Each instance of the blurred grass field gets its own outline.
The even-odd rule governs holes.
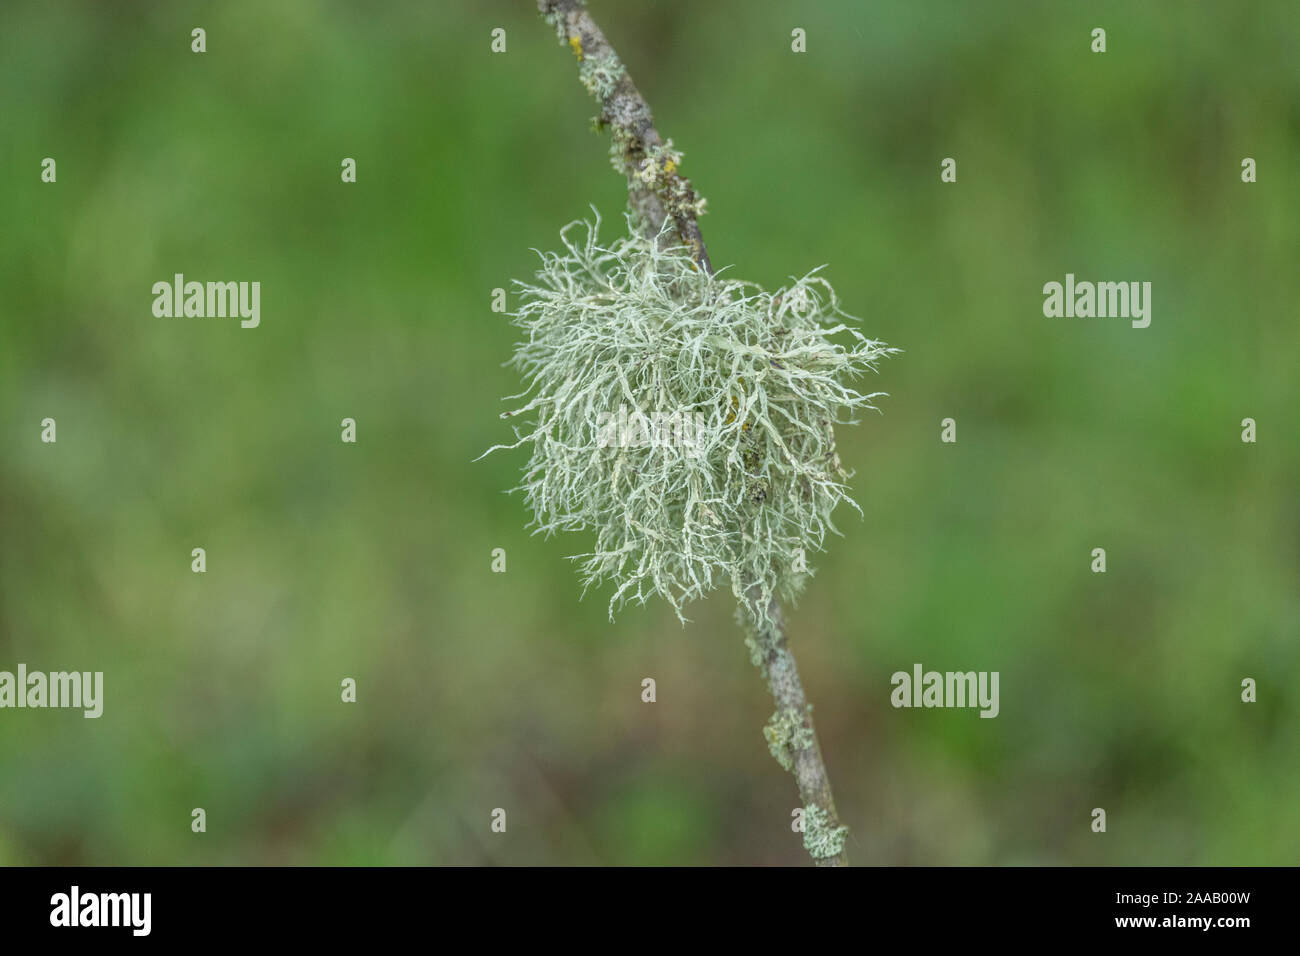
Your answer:
[[[769,757],[760,729],[772,709],[722,593],[692,608],[686,629],[659,603],[606,620],[607,591],[582,600],[571,561],[588,540],[530,538],[515,484],[523,453],[476,456],[509,435],[499,398],[520,388],[506,367],[514,331],[488,304],[593,203],[614,230],[625,198],[572,61],[530,2],[10,3],[0,9],[0,668],[104,670],[106,714],[0,710],[0,864],[800,864],[805,856],[789,824],[795,786]],[[820,264],[865,332],[905,351],[881,366],[882,412],[839,436],[864,519],[847,514],[790,626],[855,862],[870,864],[1292,864],[1300,860],[1300,430],[1297,422],[1300,9],[1295,3],[941,2],[590,2],[710,207],[701,225],[714,263],[773,287]],[[1001,672],[1001,715],[891,709],[889,676],[913,665]],[[179,272],[200,280],[260,280],[262,323],[152,317],[150,285]],[[1041,287],[1065,276],[1153,282],[1152,322],[1043,318]],[[1108,53],[1088,52],[1092,27],[1108,29]],[[1108,573],[1089,573],[1091,548],[1107,548]],[[958,420],[958,443],[939,443],[940,419]],[[358,183],[339,182],[342,157],[357,158]],[[958,183],[940,184],[939,162],[957,158]],[[358,703],[339,702],[342,677],[358,680]],[[343,417],[357,420],[357,445],[338,441]],[[492,28],[507,29],[508,52],[489,53]],[[508,810],[508,833],[488,831],[494,807]],[[1257,419],[1259,442],[1240,442],[1242,418]],[[190,833],[191,808],[207,810],[208,832]],[[793,27],[807,30],[808,53],[789,52]],[[1258,160],[1259,182],[1240,182],[1244,156]],[[657,679],[658,703],[639,701],[644,676]],[[190,53],[192,27],[207,30],[207,53]],[[57,419],[57,444],[39,442],[44,417]],[[1246,676],[1258,680],[1258,704],[1239,701]],[[57,159],[57,184],[39,182],[45,156]],[[202,546],[209,571],[190,573],[190,549]],[[1106,835],[1088,829],[1096,806],[1108,810]],[[508,552],[507,574],[489,572],[496,547]]]

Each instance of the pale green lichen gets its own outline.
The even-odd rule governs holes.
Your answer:
[[[772,716],[763,730],[771,754],[782,768],[788,771],[793,769],[793,756],[796,751],[812,747],[815,743],[815,735],[796,711],[790,710],[777,710]]]
[[[613,49],[603,44],[595,57],[585,49],[582,37],[576,33],[570,33],[565,18],[554,10],[541,15],[543,20],[554,29],[559,42],[571,49],[579,63],[579,78],[589,93],[602,103],[611,96],[626,73],[626,69]]]
[[[610,163],[616,172],[624,175],[628,175],[629,153],[635,143],[634,137],[626,130],[620,127],[612,127],[609,154]]]
[[[810,805],[805,808],[803,816],[803,847],[814,859],[822,859],[839,855],[843,850],[849,827],[843,825],[833,826],[830,815],[823,809],[815,805]]]
[[[642,161],[636,175],[639,181],[658,190],[663,187],[667,178],[676,171],[682,160],[683,154],[674,148],[671,138],[666,143],[651,148]]]
[[[616,54],[611,51],[600,57],[580,56],[579,69],[579,79],[591,95],[602,102],[612,95],[626,71]]]
[[[558,40],[562,43],[567,42],[567,29],[563,15],[554,9],[541,14],[542,18],[555,32]]]
[[[700,270],[685,247],[665,244],[672,222],[656,241],[631,233],[606,246],[599,242],[596,224],[572,223],[560,232],[564,251],[543,253],[536,284],[517,283],[522,303],[512,319],[525,333],[512,362],[525,379],[524,406],[502,416],[529,415],[532,421],[509,448],[529,446],[532,452],[520,486],[533,513],[533,533],[594,530],[595,549],[577,556],[585,588],[611,581],[610,616],[628,600],[644,603],[654,593],[665,598],[683,621],[682,605],[728,583],[755,628],[772,627],[767,608],[773,597],[792,601],[807,575],[793,572],[796,556],[821,551],[837,505],[851,501],[834,441],[833,424],[845,423],[882,393],[861,394],[849,384],[894,350],[866,337],[845,322],[831,286],[813,272],[772,294],[756,285]],[[601,423],[621,408],[697,421],[688,442],[611,443],[602,439]]]
[[[706,212],[706,200],[695,193],[688,181],[679,174],[683,154],[674,148],[671,138],[662,145],[651,147],[640,161],[633,176],[639,183],[653,190],[664,200],[667,213],[675,217],[698,217]]]

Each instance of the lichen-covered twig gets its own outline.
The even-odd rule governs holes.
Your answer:
[[[649,106],[636,87],[612,46],[586,9],[583,0],[538,0],[539,9],[562,43],[569,47],[577,58],[580,78],[601,108],[596,122],[612,133],[611,160],[616,170],[627,175],[630,206],[647,237],[660,236],[665,219],[671,216],[682,243],[689,248],[696,263],[707,272],[713,272],[697,220],[704,210],[704,203],[680,171],[681,153],[673,148],[671,140],[664,141],[655,126]]]
[[[750,296],[739,284],[714,287],[712,267],[697,222],[705,204],[680,172],[681,155],[655,128],[649,107],[582,0],[537,0],[540,12],[578,59],[580,79],[601,106],[597,122],[612,133],[611,162],[627,178],[631,216],[647,240],[649,268],[627,266],[631,243],[599,248],[592,227],[582,247],[565,239],[569,255],[544,257],[543,286],[522,288],[527,301],[517,317],[531,335],[515,358],[539,394],[523,409],[539,413],[537,428],[515,444],[532,443],[536,453],[524,481],[541,530],[601,528],[597,552],[587,558],[587,584],[608,575],[623,579],[610,608],[629,592],[644,601],[643,580],[675,606],[712,588],[715,571],[731,578],[753,663],[760,668],[777,708],[763,733],[777,762],[795,776],[803,806],[804,847],[819,866],[847,865],[846,828],[839,821],[811,714],[784,626],[777,592],[797,593],[803,575],[790,573],[789,550],[806,543],[818,548],[835,504],[845,499],[831,428],[841,408],[869,407],[870,399],[838,384],[838,376],[871,367],[874,360],[893,351],[863,337],[847,352],[820,338],[847,328],[826,324],[808,277],[774,297]],[[628,373],[662,398],[671,395],[681,408],[722,410],[721,426],[708,432],[697,469],[680,459],[665,463],[644,457],[625,472],[626,451],[621,449],[609,475],[609,457],[595,454],[574,423],[613,396],[635,398],[618,360],[640,354]],[[671,252],[661,262],[657,250],[670,239],[669,219],[692,260],[680,260],[702,283],[689,308],[677,299],[697,284],[682,272],[672,282]],[[598,500],[591,487],[618,488],[620,480],[637,492],[626,499],[658,504],[640,509]],[[617,381],[603,378],[590,357],[617,363]],[[586,336],[572,334],[590,316],[600,323]],[[720,456],[730,482],[715,488]],[[659,526],[668,514],[676,516],[673,527]],[[666,370],[648,360],[660,354]],[[832,293],[828,315],[838,311]]]
[[[747,641],[755,664],[760,667],[776,705],[776,710],[764,731],[773,755],[795,778],[803,804],[804,846],[818,866],[846,866],[849,862],[844,847],[847,831],[838,818],[830,783],[815,730],[811,706],[807,701],[793,653],[789,646],[781,609],[773,599],[767,615],[773,623],[767,627],[749,627]],[[761,600],[756,591],[750,593],[749,600]]]

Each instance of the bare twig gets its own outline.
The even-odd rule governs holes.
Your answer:
[[[599,124],[610,129],[613,142],[612,161],[628,178],[629,204],[647,237],[662,236],[665,221],[671,216],[680,237],[701,269],[713,273],[697,220],[704,203],[679,170],[680,154],[662,139],[654,124],[649,105],[638,91],[612,46],[586,9],[583,0],[538,0],[539,11],[578,57],[580,77],[600,105]],[[812,717],[778,603],[772,600],[769,613],[773,625],[765,631],[751,634],[750,641],[777,708],[766,735],[774,756],[794,775],[804,807],[805,845],[819,867],[847,865],[847,856],[842,847],[846,828],[840,825]],[[748,599],[759,600],[756,591]]]

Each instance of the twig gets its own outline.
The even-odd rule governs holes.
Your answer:
[[[660,234],[665,220],[671,215],[682,242],[691,249],[693,258],[708,274],[713,272],[698,223],[703,204],[689,182],[679,171],[680,156],[663,140],[654,124],[651,109],[636,87],[612,46],[586,9],[583,0],[538,0],[539,11],[578,57],[580,77],[601,106],[599,122],[610,129],[613,142],[612,158],[627,176],[630,206],[640,219],[643,232],[652,239]]]
[[[818,866],[848,866],[848,858],[843,846],[847,829],[840,823],[812,715],[812,706],[808,703],[799,674],[795,657],[789,643],[782,610],[776,600],[771,600],[768,613],[775,624],[768,632],[757,634],[754,644],[760,667],[778,709],[766,732],[773,755],[795,778],[804,807],[805,846]],[[751,591],[749,600],[757,600],[757,592]]]
[[[654,124],[649,105],[638,91],[612,46],[586,9],[583,0],[538,0],[539,11],[578,57],[580,78],[601,106],[599,123],[612,131],[612,161],[628,178],[629,204],[645,235],[652,238],[662,235],[664,223],[671,215],[679,236],[701,268],[712,275],[712,268],[697,221],[704,203],[678,169],[681,155],[662,139]],[[849,863],[843,845],[846,828],[840,824],[811,714],[788,639],[780,606],[773,599],[769,613],[774,625],[765,632],[750,634],[749,642],[778,709],[765,732],[774,757],[794,775],[804,807],[805,846],[818,866],[841,866]],[[755,591],[748,599],[759,600]]]

